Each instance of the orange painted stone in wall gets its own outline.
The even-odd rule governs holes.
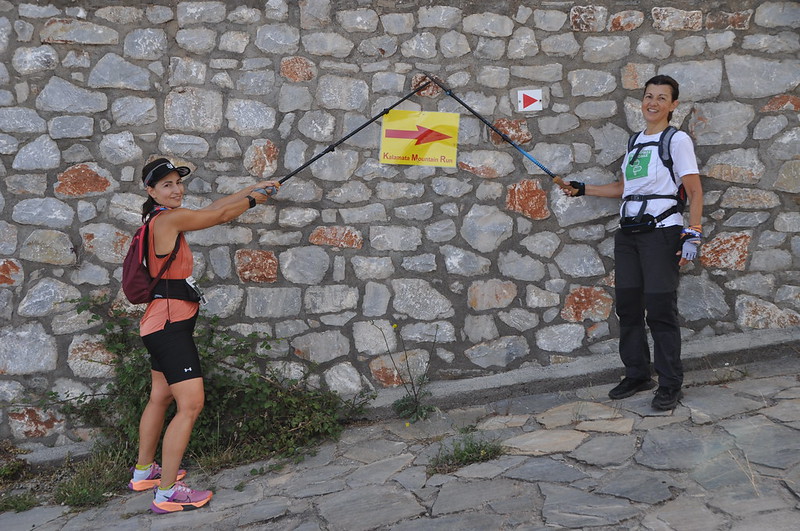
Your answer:
[[[471,308],[478,311],[508,307],[517,296],[517,286],[513,282],[497,280],[493,280],[476,282],[471,285],[468,291],[468,303]]]
[[[14,435],[29,438],[45,437],[59,432],[64,421],[58,414],[51,412],[46,412],[40,408],[32,407],[9,411],[8,415],[10,427]]]
[[[12,259],[2,259],[0,262],[0,286],[13,286],[20,285],[23,280],[22,268],[19,261]]]
[[[622,31],[631,31],[641,26],[644,20],[644,12],[633,10],[626,10],[612,15],[608,23],[608,29],[613,32]]]
[[[261,178],[265,178],[271,176],[274,172],[277,166],[277,161],[279,154],[279,147],[269,139],[254,142],[248,150],[246,154],[244,163],[246,168],[251,175]]]
[[[309,237],[309,242],[316,245],[323,245],[335,247],[361,249],[363,245],[363,237],[360,232],[351,227],[337,226],[327,226],[323,227],[316,227]]]
[[[564,307],[561,313],[562,318],[570,322],[580,322],[585,320],[598,321],[603,321],[609,318],[613,304],[613,299],[603,288],[597,287],[579,287],[570,291],[566,298]]]
[[[234,258],[237,274],[242,281],[247,282],[266,282],[271,283],[277,281],[278,261],[274,253],[270,251],[247,249],[240,249],[236,251]]]
[[[98,172],[99,168],[93,164],[80,163],[72,166],[57,176],[57,183],[54,190],[59,195],[70,197],[84,197],[90,195],[99,194],[107,191],[112,185],[108,178],[103,176]]]
[[[573,31],[586,32],[599,32],[604,30],[608,12],[607,8],[603,6],[593,5],[587,5],[585,6],[575,6],[571,8],[569,15],[570,25]]]
[[[375,380],[385,387],[394,387],[411,381],[410,376],[416,379],[425,371],[429,362],[428,354],[425,351],[418,349],[405,352],[379,356],[369,362],[370,371]]]
[[[768,103],[761,108],[761,112],[771,112],[789,110],[800,111],[800,97],[787,94],[783,94],[772,98]]]
[[[748,254],[748,247],[752,237],[749,233],[741,232],[743,233],[721,233],[702,246],[700,261],[704,267],[715,267],[740,271],[744,271]]]
[[[493,179],[500,176],[498,172],[493,167],[486,165],[478,165],[470,164],[463,162],[458,162],[458,167],[462,170],[466,171],[475,175],[489,179]]]
[[[652,64],[634,63],[627,63],[621,70],[622,82],[623,88],[630,90],[640,89],[643,88],[646,81],[655,75],[655,68]]]
[[[703,12],[698,10],[692,11],[687,11],[670,7],[654,7],[651,11],[653,22],[653,28],[658,31],[700,31],[702,28]]]
[[[520,119],[514,120],[506,118],[502,118],[495,121],[493,124],[496,128],[506,134],[511,140],[520,145],[530,142],[533,138],[525,119]],[[505,142],[498,134],[492,131],[490,134],[491,141],[496,145],[501,145]]]
[[[706,16],[705,28],[709,30],[745,30],[749,29],[751,20],[753,13],[752,9],[747,11],[731,12],[709,12]]]
[[[313,62],[306,58],[297,56],[287,57],[282,59],[280,65],[280,75],[292,82],[303,82],[313,80],[317,74],[317,69]]]
[[[439,96],[443,92],[440,86],[434,83],[431,83],[423,89],[417,92],[416,95],[420,96],[433,98]],[[429,80],[427,76],[423,74],[416,74],[412,79],[411,88],[414,89],[419,87]]]
[[[506,199],[506,209],[517,212],[531,219],[537,220],[541,220],[549,218],[551,214],[547,204],[547,193],[541,187],[538,181],[532,180],[523,180],[513,185],[509,186]]]

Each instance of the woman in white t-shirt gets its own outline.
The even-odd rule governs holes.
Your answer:
[[[679,85],[672,77],[659,75],[649,79],[645,86],[641,107],[647,128],[633,138],[622,164],[620,180],[605,185],[593,185],[576,181],[560,184],[565,194],[622,198],[620,230],[615,234],[615,283],[616,310],[620,324],[619,351],[627,373],[621,383],[609,391],[609,398],[620,399],[656,387],[651,376],[650,355],[645,326],[649,327],[654,343],[653,366],[658,377],[658,387],[651,405],[658,410],[673,410],[682,396],[683,371],[680,357],[681,351],[677,304],[679,268],[697,257],[702,234],[703,193],[692,141],[688,135],[669,126],[673,111],[678,107]],[[688,227],[684,228],[683,211],[684,199],[689,203]],[[669,156],[659,154],[659,145],[668,145]],[[662,143],[662,134],[672,136],[668,142]]]

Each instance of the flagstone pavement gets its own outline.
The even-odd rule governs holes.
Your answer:
[[[437,412],[425,421],[381,420],[347,429],[339,441],[326,443],[304,461],[276,468],[267,460],[205,477],[190,469],[187,484],[216,491],[212,502],[200,510],[160,516],[147,511],[153,494],[147,492],[113,497],[106,506],[76,513],[59,506],[39,507],[26,512],[0,514],[0,530],[69,530],[252,529],[314,531],[321,530],[531,530],[577,529],[610,530],[693,530],[800,530],[800,357],[791,349],[781,358],[714,370],[688,372],[683,400],[674,412],[657,412],[650,407],[651,391],[616,402],[606,398],[611,384],[512,398]],[[466,437],[500,442],[507,452],[492,461],[469,465],[449,474],[426,475],[426,466],[433,457]]]

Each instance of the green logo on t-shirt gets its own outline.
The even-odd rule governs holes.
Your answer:
[[[641,150],[633,163],[627,163],[625,170],[625,177],[628,181],[648,176],[648,169],[652,152],[649,150]],[[635,155],[631,154],[631,158]]]

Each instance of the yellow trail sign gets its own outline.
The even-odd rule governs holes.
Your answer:
[[[452,113],[392,110],[383,117],[382,125],[380,162],[387,164],[419,165],[449,167],[456,167],[459,113]]]

